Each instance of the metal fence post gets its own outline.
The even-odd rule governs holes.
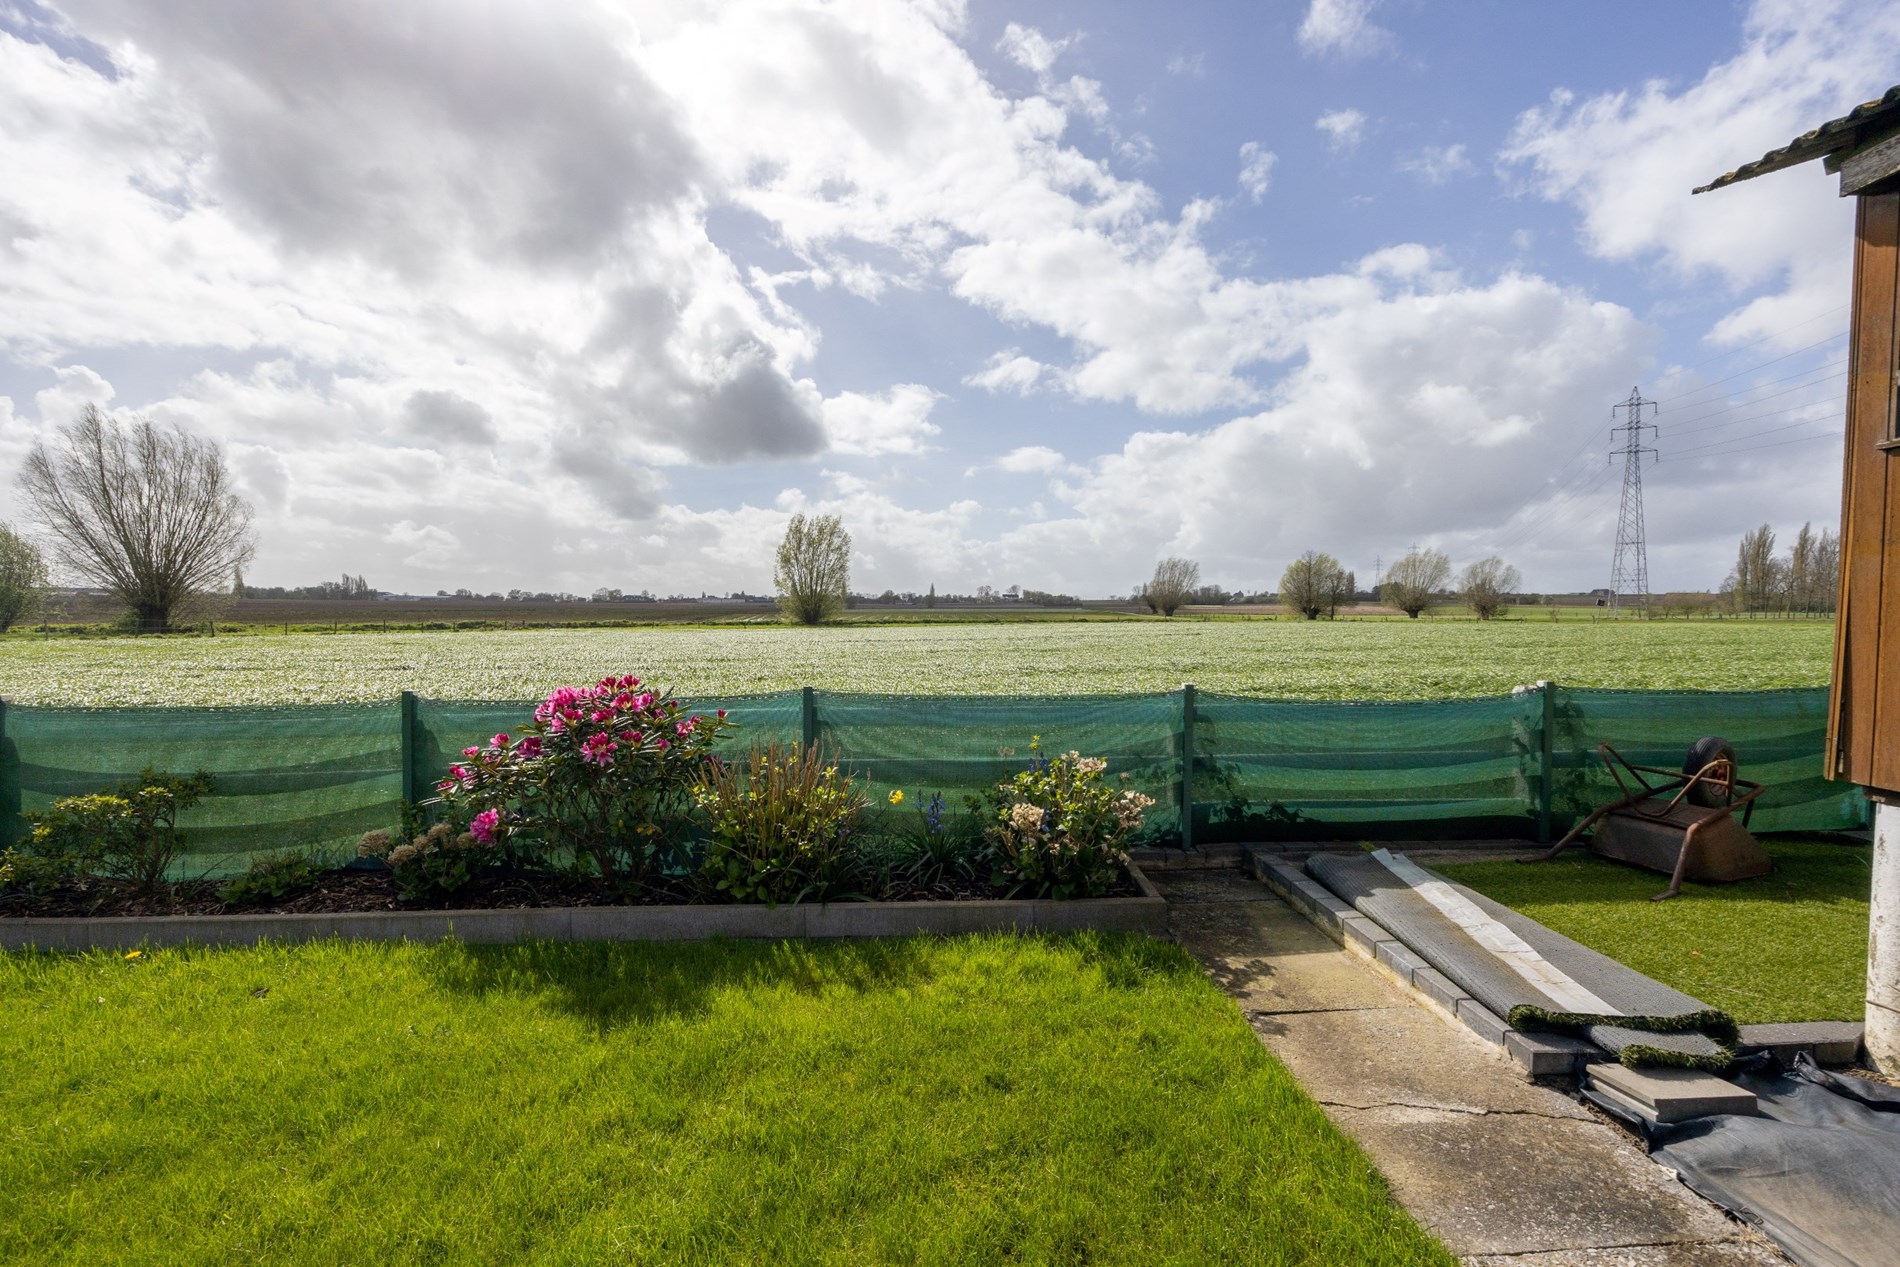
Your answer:
[[[1193,821],[1193,782],[1195,711],[1196,688],[1190,682],[1182,686],[1181,777],[1181,846],[1184,851],[1194,848]]]
[[[401,798],[410,805],[417,804],[417,758],[419,745],[417,741],[418,715],[418,697],[413,691],[403,690],[399,697],[401,779]]]
[[[801,750],[810,751],[816,742],[818,727],[815,694],[815,689],[808,686],[802,688],[801,729]]]
[[[0,849],[12,845],[23,832],[21,774],[16,745],[7,738],[7,721],[8,701],[0,696]]]
[[[1551,840],[1555,774],[1554,762],[1555,700],[1555,684],[1544,679],[1540,682],[1542,701],[1542,715],[1540,728],[1540,775],[1538,823],[1539,843],[1547,844]]]

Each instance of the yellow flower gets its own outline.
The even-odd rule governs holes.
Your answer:
[[[1040,735],[1032,735],[1029,747],[1032,751],[1039,749]]]
[[[904,799],[904,793],[900,790],[894,790],[889,793],[888,800],[890,804],[895,805],[901,804]]]
[[[143,957],[143,951],[139,949],[135,949],[125,953],[123,957],[126,960],[136,960]]]

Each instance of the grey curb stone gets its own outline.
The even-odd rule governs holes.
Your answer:
[[[779,906],[684,906],[533,908],[498,910],[73,918],[0,918],[0,949],[79,950],[188,945],[231,946],[267,941],[300,942],[332,938],[368,941],[431,941],[448,937],[484,944],[537,940],[655,941],[711,939],[859,938],[1005,931],[1064,932],[1092,929],[1168,937],[1167,904],[1136,866],[1129,870],[1143,896],[1066,901],[1018,900],[850,903]]]
[[[1508,1031],[1505,1036],[1504,1049],[1533,1077],[1568,1077],[1579,1073],[1586,1064],[1605,1059],[1604,1053],[1593,1044],[1585,1040],[1566,1035],[1530,1034],[1518,1031]]]
[[[1418,971],[1428,968],[1409,948],[1396,941],[1383,941],[1375,947],[1375,959],[1387,967],[1407,985],[1414,985]]]
[[[1357,947],[1369,956],[1376,958],[1377,947],[1387,942],[1399,949],[1404,949],[1382,926],[1365,916],[1355,913],[1340,917],[1348,945]]]
[[[1480,1037],[1495,1045],[1503,1045],[1507,1034],[1511,1032],[1505,1022],[1473,999],[1466,997],[1458,1000],[1455,1010],[1457,1017]]]
[[[1458,1002],[1469,997],[1464,991],[1435,968],[1424,965],[1413,972],[1413,986],[1435,1002],[1455,1014]]]
[[[1740,1040],[1745,1045],[1769,1048],[1785,1063],[1792,1063],[1796,1052],[1807,1051],[1815,1062],[1822,1065],[1850,1065],[1858,1059],[1864,1033],[1864,1024],[1857,1022],[1831,1021],[1745,1025],[1740,1027]]]

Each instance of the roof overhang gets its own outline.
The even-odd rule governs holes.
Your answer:
[[[1868,191],[1869,186],[1888,179],[1900,165],[1900,85],[1894,86],[1877,99],[1859,105],[1843,116],[1829,121],[1761,157],[1693,190],[1697,195],[1823,157],[1829,172],[1842,172],[1842,197]]]

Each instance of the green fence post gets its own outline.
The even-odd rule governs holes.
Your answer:
[[[7,738],[7,719],[8,701],[0,696],[0,849],[14,844],[23,832],[21,774],[16,745]]]
[[[1186,683],[1182,688],[1181,777],[1181,846],[1184,851],[1194,849],[1192,771],[1194,759],[1195,698],[1197,692],[1193,684]]]
[[[417,741],[418,715],[418,697],[413,691],[403,690],[399,698],[401,771],[401,796],[404,802],[413,805],[417,803],[417,758],[419,745]]]
[[[801,733],[801,750],[810,751],[816,741],[818,728],[815,694],[815,689],[808,686],[802,688]]]
[[[1548,844],[1551,838],[1555,775],[1554,761],[1555,701],[1555,686],[1551,681],[1540,681],[1542,700],[1542,713],[1540,731],[1539,843]]]

